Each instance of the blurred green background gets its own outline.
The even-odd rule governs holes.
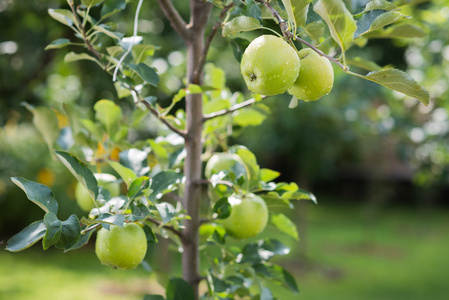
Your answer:
[[[448,204],[449,194],[449,37],[447,30],[449,15],[449,0],[422,1],[413,9],[403,11],[415,18],[410,22],[421,25],[429,35],[421,39],[370,40],[366,48],[353,47],[347,55],[370,59],[383,66],[388,65],[405,70],[431,92],[431,104],[425,107],[415,100],[360,79],[349,77],[335,67],[336,78],[333,92],[317,102],[301,103],[294,109],[287,108],[291,97],[283,95],[264,100],[273,112],[261,126],[245,128],[231,142],[244,144],[255,153],[261,166],[281,171],[281,181],[294,181],[317,196],[319,204],[298,203],[296,211],[288,212],[298,225],[301,242],[287,241],[292,248],[292,254],[280,262],[297,277],[301,294],[293,295],[279,288],[280,299],[447,299],[449,288],[446,282],[449,275],[449,208]],[[141,268],[126,272],[112,270],[98,263],[91,244],[79,251],[64,254],[50,249],[44,253],[39,244],[21,253],[10,253],[3,250],[7,239],[31,222],[42,217],[41,210],[29,202],[22,191],[11,182],[10,177],[20,176],[49,185],[56,194],[63,214],[82,213],[75,203],[73,195],[74,179],[59,162],[53,161],[43,140],[32,124],[32,115],[21,103],[58,107],[61,103],[76,102],[89,108],[99,99],[112,99],[125,108],[132,105],[129,99],[118,99],[111,79],[93,63],[85,62],[64,64],[63,58],[66,53],[77,49],[43,50],[54,39],[73,35],[70,30],[49,17],[47,9],[66,6],[66,1],[46,0],[20,1],[0,0],[0,243],[0,299],[139,299],[147,292],[164,292],[156,282],[157,272],[149,272]],[[139,27],[146,40],[161,47],[151,60],[161,73],[161,88],[156,95],[162,101],[168,101],[181,86],[185,69],[183,44],[164,19],[155,0],[144,1]],[[228,84],[232,91],[246,91],[230,46],[225,39],[217,36],[208,58],[226,72]],[[169,268],[178,273],[176,258],[167,257],[155,248],[148,255],[148,261],[159,261],[158,265],[152,266],[155,270]],[[133,27],[124,20],[131,20],[137,1],[131,1],[127,10],[117,16],[118,28],[129,36]],[[183,15],[187,17],[188,1],[175,1]]]

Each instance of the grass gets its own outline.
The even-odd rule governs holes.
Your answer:
[[[279,299],[332,300],[348,299],[377,300],[431,300],[447,299],[449,292],[447,281],[449,277],[449,210],[423,211],[419,209],[390,208],[374,213],[362,207],[321,204],[317,206],[311,205],[300,205],[301,214],[299,219],[308,219],[306,229],[300,220],[299,232],[302,239],[299,243],[291,239],[285,239],[292,248],[292,254],[277,261],[296,276],[301,292],[297,296],[279,287],[274,288]],[[141,299],[145,293],[163,294],[163,290],[156,282],[154,273],[149,273],[141,267],[131,271],[113,270],[100,264],[96,258],[92,248],[87,247],[77,251],[64,254],[55,250],[48,250],[44,253],[37,244],[31,249],[18,253],[0,252],[0,299],[28,300],[53,299],[75,300],[82,299],[110,300],[123,299],[130,300]]]

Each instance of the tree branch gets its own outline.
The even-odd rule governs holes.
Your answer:
[[[163,228],[172,232],[178,236],[179,236],[181,240],[184,240],[185,238],[182,232],[174,228],[173,226],[165,225],[163,223],[152,218],[147,218],[146,220],[158,226],[159,227]]]
[[[81,30],[81,32],[82,38],[85,44],[89,51],[93,53],[100,61],[101,62],[102,57],[100,53],[95,49],[89,40],[87,36],[86,31],[84,24],[80,20],[75,8],[74,3],[73,1],[68,1],[69,5],[74,16],[78,23],[79,27]]]
[[[219,111],[204,115],[203,118],[203,122],[221,116],[228,114],[243,108],[246,107],[247,107],[255,103],[257,101],[253,98],[250,99],[243,102],[232,106],[231,108],[227,109],[219,110]]]
[[[185,131],[179,129],[175,127],[162,116],[151,104],[144,100],[140,94],[135,88],[136,87],[128,86],[126,87],[130,89],[134,99],[136,103],[142,103],[150,112],[153,115],[164,124],[171,130],[181,136],[185,139],[186,135]]]
[[[348,67],[343,65],[339,60],[333,57],[326,54],[314,46],[288,30],[288,26],[287,22],[284,21],[280,15],[270,4],[268,0],[254,0],[264,5],[269,10],[279,23],[281,30],[282,31],[285,38],[291,39],[295,39],[304,44],[313,50],[321,56],[325,57],[332,61],[345,71],[347,71]]]
[[[199,77],[204,66],[206,59],[206,57],[210,47],[210,45],[214,37],[221,25],[224,17],[229,10],[230,9],[234,6],[234,3],[231,3],[223,8],[218,18],[218,20],[214,25],[205,42],[205,44],[199,61],[195,69],[194,74],[194,79],[195,81],[199,81]]]
[[[158,0],[159,5],[172,26],[176,31],[183,39],[185,41],[189,40],[188,39],[190,34],[187,28],[187,24],[186,23],[182,18],[179,13],[173,5],[170,0]]]

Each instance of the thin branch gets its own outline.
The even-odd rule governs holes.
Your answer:
[[[211,119],[228,114],[243,108],[246,107],[247,107],[255,103],[257,101],[253,98],[250,99],[243,102],[232,106],[231,108],[227,109],[220,110],[203,116],[203,120],[204,122]]]
[[[163,228],[174,233],[175,234],[180,237],[180,239],[184,241],[185,239],[185,238],[182,232],[174,228],[173,226],[165,225],[163,223],[152,218],[147,218],[146,220],[151,222],[159,227]]]
[[[81,34],[84,42],[90,52],[92,52],[101,62],[102,57],[100,53],[95,49],[88,38],[85,27],[83,23],[79,18],[75,8],[74,3],[73,1],[68,1],[69,5],[74,16],[78,23],[79,27],[81,30]]]
[[[281,29],[285,38],[291,39],[295,39],[311,48],[313,50],[321,56],[325,57],[332,61],[345,71],[347,71],[348,67],[344,65],[337,59],[324,53],[313,45],[302,39],[298,36],[289,31],[288,30],[288,26],[287,22],[284,21],[280,15],[270,4],[268,0],[255,0],[258,2],[263,4],[272,14],[278,21]]]
[[[141,103],[145,105],[145,106],[150,112],[152,114],[164,124],[171,130],[184,138],[186,138],[186,132],[175,127],[162,116],[151,104],[144,100],[140,94],[135,88],[136,87],[127,86],[129,87],[126,87],[130,89],[136,103]]]
[[[159,5],[172,26],[177,32],[185,41],[188,39],[189,35],[189,31],[188,31],[186,22],[184,21],[177,10],[173,5],[170,0],[158,0]]]
[[[212,41],[219,28],[220,28],[223,21],[224,17],[229,10],[230,9],[234,6],[234,3],[231,3],[223,8],[218,18],[218,20],[214,25],[205,42],[205,43],[201,56],[197,65],[194,72],[194,80],[195,82],[199,82],[199,77],[201,73],[205,63],[207,55],[208,52]]]

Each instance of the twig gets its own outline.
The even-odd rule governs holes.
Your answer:
[[[344,65],[337,59],[324,53],[313,45],[302,39],[300,37],[289,31],[288,30],[288,26],[287,22],[285,22],[277,11],[270,5],[269,1],[265,0],[254,0],[262,4],[266,7],[278,21],[281,29],[285,38],[291,39],[295,39],[311,48],[313,50],[321,56],[325,57],[332,61],[340,67],[345,71],[348,71],[348,67]]]
[[[189,36],[189,32],[187,28],[187,25],[173,5],[170,0],[158,0],[159,4],[159,5],[172,26],[177,32],[184,40],[187,40]]]
[[[228,114],[243,108],[251,105],[255,103],[257,101],[253,98],[250,99],[243,102],[232,106],[231,108],[227,109],[219,110],[219,111],[204,115],[203,118],[203,120],[204,122],[211,119]]]
[[[102,57],[100,53],[96,50],[90,42],[87,36],[85,27],[84,25],[79,18],[74,5],[73,1],[68,1],[69,5],[74,16],[77,21],[79,26],[81,30],[81,34],[84,42],[90,52],[92,52],[101,62]]]
[[[163,223],[152,218],[145,219],[156,225],[159,227],[160,227],[172,232],[178,236],[179,236],[184,242],[185,238],[182,232],[174,228],[173,226],[165,225]]]
[[[140,94],[135,88],[131,86],[127,86],[131,91],[136,103],[141,103],[145,105],[145,106],[150,112],[152,114],[164,124],[171,130],[184,138],[186,138],[186,132],[175,127],[169,122],[149,103],[143,99],[142,98]]]
[[[194,80],[195,82],[199,82],[199,77],[200,75],[206,60],[206,57],[210,47],[210,45],[214,37],[221,25],[224,17],[227,12],[234,6],[234,3],[231,3],[223,8],[218,18],[218,20],[214,25],[205,42],[205,44],[199,61],[195,69],[194,74]]]

